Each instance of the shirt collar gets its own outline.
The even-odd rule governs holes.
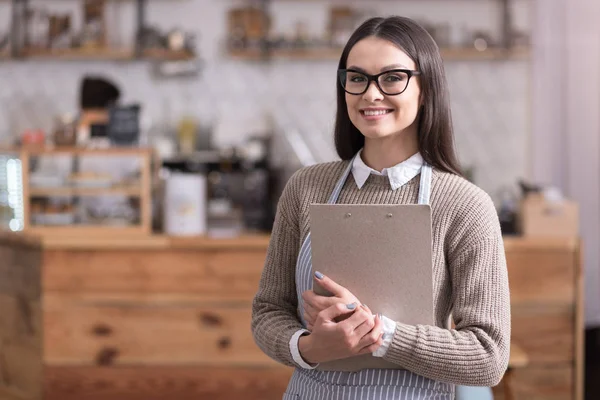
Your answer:
[[[419,152],[415,154],[406,160],[394,166],[388,168],[384,168],[381,172],[375,170],[366,165],[361,157],[362,149],[361,149],[355,158],[352,167],[352,174],[359,189],[363,187],[369,176],[371,174],[382,176],[388,176],[391,188],[395,190],[401,187],[420,173],[423,163],[423,159]]]

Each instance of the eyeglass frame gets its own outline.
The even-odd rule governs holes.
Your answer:
[[[377,74],[373,75],[366,73],[366,72],[354,69],[338,69],[338,78],[343,90],[347,93],[353,95],[361,95],[367,92],[371,84],[371,82],[375,82],[377,88],[382,94],[390,96],[394,96],[402,94],[408,87],[410,80],[413,76],[421,75],[421,71],[416,70],[404,69],[393,69],[381,72]],[[384,91],[381,87],[378,81],[379,77],[385,74],[391,73],[393,72],[402,72],[407,74],[408,76],[407,82],[405,88],[400,92],[391,94]],[[365,88],[362,92],[358,93],[353,93],[346,90],[345,85],[342,81],[343,74],[345,74],[348,72],[352,72],[360,74],[368,78],[367,84]]]

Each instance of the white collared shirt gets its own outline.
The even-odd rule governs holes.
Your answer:
[[[423,159],[419,152],[415,154],[406,160],[398,164],[388,168],[384,168],[381,172],[377,171],[366,165],[362,159],[362,150],[360,150],[357,156],[354,160],[352,168],[352,174],[358,188],[361,189],[367,180],[370,174],[384,176],[388,176],[392,190],[396,190],[408,182],[420,173],[423,163]]]

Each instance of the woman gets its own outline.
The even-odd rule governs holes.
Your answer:
[[[296,367],[283,399],[454,399],[455,385],[492,386],[499,382],[507,366],[510,340],[510,313],[508,283],[502,238],[496,211],[488,195],[461,177],[453,148],[453,136],[447,85],[439,49],[426,31],[407,17],[372,18],[360,26],[349,39],[340,59],[337,86],[338,101],[334,143],[342,161],[316,165],[299,170],[289,181],[280,199],[264,270],[253,305],[252,329],[256,343],[267,355],[284,364]],[[435,326],[412,326],[375,314],[350,292],[319,272],[311,278],[309,204],[326,202],[352,204],[431,204]],[[394,370],[363,370],[359,372],[332,372],[316,370],[317,363],[370,353],[402,367]],[[333,297],[318,296],[312,290],[313,278],[332,293]],[[452,330],[449,325],[451,316],[456,325]]]

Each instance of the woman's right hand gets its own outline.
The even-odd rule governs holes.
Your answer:
[[[299,350],[302,357],[307,363],[318,363],[331,361],[374,352],[382,344],[383,326],[382,321],[378,316],[374,316],[366,306],[359,306],[355,303],[348,305],[337,303],[319,313],[310,335],[300,337],[299,344]],[[337,318],[348,314],[352,315],[340,322],[335,322]],[[352,309],[352,305],[357,308]]]

